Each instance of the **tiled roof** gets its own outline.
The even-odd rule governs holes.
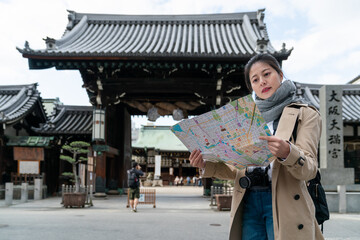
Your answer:
[[[360,123],[360,85],[352,85],[342,85],[343,89],[342,103],[343,119],[344,123]],[[315,107],[320,108],[319,101],[320,103],[319,96],[319,90],[324,85],[310,84],[296,83],[301,95],[307,100],[312,103]]]
[[[359,75],[353,79],[352,80],[347,83],[349,84],[360,84],[360,75]]]
[[[61,105],[57,105],[52,117],[47,123],[43,125],[39,128],[33,128],[33,130],[39,134],[44,134],[48,135],[57,134],[80,134],[91,135],[92,131],[92,121],[93,107],[89,106],[79,106]]]
[[[80,13],[69,11],[67,28],[62,38],[57,40],[50,38],[46,38],[47,49],[41,50],[32,50],[27,42],[24,49],[17,49],[24,54],[46,56],[56,56],[60,57],[79,56],[148,57],[200,57],[248,57],[260,51],[265,51],[275,55],[288,56],[291,51],[284,48],[277,52],[270,43],[264,19],[264,9],[252,12],[221,14],[186,15],[120,15]]]
[[[158,149],[164,151],[182,151],[180,152],[188,151],[185,146],[171,131],[169,126],[143,126],[140,131],[139,136],[136,142],[132,143],[132,147],[137,148],[153,148]]]
[[[43,113],[41,117],[45,123],[46,119],[46,115],[43,108],[41,100],[40,93],[37,89],[37,84],[21,85],[14,85],[0,86],[0,123],[11,124],[17,122],[25,117],[34,110],[35,107],[39,107],[41,112]]]

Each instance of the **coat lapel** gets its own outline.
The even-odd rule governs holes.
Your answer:
[[[299,113],[299,109],[298,108],[290,107],[286,107],[283,112],[279,121],[278,127],[276,131],[275,136],[279,137],[284,140],[287,141],[289,140],[293,131],[293,129],[298,118]]]

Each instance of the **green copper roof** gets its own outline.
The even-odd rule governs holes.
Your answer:
[[[189,151],[183,144],[171,131],[169,126],[143,126],[140,131],[137,141],[132,144],[132,147],[139,148],[153,148],[165,151],[180,151],[184,152]]]
[[[12,136],[14,137],[9,137],[9,142],[8,140],[7,146],[19,146],[38,147],[44,147],[49,146],[49,145],[54,138],[55,137],[51,137],[33,136]]]

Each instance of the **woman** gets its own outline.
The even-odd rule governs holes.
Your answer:
[[[204,160],[199,150],[193,151],[190,156],[190,165],[204,169],[202,177],[212,177],[235,180],[232,202],[231,213],[230,235],[229,239],[233,240],[266,239],[279,239],[283,240],[294,239],[304,240],[319,239],[324,239],[315,218],[315,209],[305,183],[314,178],[317,171],[317,155],[318,145],[321,133],[321,120],[318,110],[306,104],[302,98],[296,97],[296,87],[290,80],[283,81],[283,73],[277,60],[269,54],[259,54],[250,59],[245,68],[245,81],[250,91],[254,91],[256,95],[255,101],[270,130],[275,134],[271,136],[259,137],[268,147],[271,153],[278,158],[272,162],[265,168],[239,170],[229,165]],[[251,175],[250,171],[265,180],[246,189],[241,187],[239,183],[240,178]],[[297,125],[296,143],[291,138],[296,121]]]
[[[179,185],[179,182],[180,180],[178,176],[176,176],[174,181],[174,185],[177,186]]]

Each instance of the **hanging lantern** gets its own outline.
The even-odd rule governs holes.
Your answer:
[[[95,141],[105,141],[105,110],[103,109],[94,109],[93,112],[93,121],[92,136],[92,140]]]
[[[158,111],[156,107],[153,107],[149,109],[147,115],[149,121],[151,121],[155,122],[160,116],[158,113]]]
[[[183,119],[184,117],[183,111],[182,110],[178,108],[179,109],[176,109],[174,110],[172,116],[173,114],[173,118],[175,121],[179,121]]]

